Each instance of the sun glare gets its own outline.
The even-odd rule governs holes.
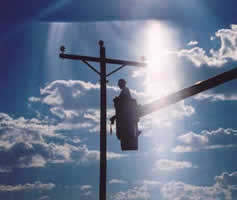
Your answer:
[[[170,28],[169,26],[162,22],[156,21],[150,21],[146,24],[145,31],[144,53],[147,60],[148,65],[145,70],[146,70],[145,86],[147,95],[149,95],[152,99],[156,99],[162,97],[167,94],[172,92],[178,88],[179,83],[178,70],[176,61],[173,55],[169,52],[177,48],[178,45],[177,40],[178,36],[174,29]]]
[[[170,27],[167,23],[158,21],[148,21],[145,25],[143,30],[143,42],[142,47],[144,51],[144,55],[146,59],[147,66],[144,70],[145,77],[144,82],[145,92],[147,96],[147,103],[161,98],[167,95],[180,89],[180,79],[177,58],[171,53],[178,49],[179,45],[179,37],[178,33],[175,29]],[[144,133],[153,138],[151,142],[155,144],[149,146],[154,146],[155,151],[158,151],[160,156],[162,150],[164,156],[172,146],[174,139],[175,128],[173,126],[173,120],[182,118],[185,114],[184,113],[184,109],[183,102],[161,110],[159,112],[155,112],[147,116],[144,120],[143,125],[148,127],[144,128]]]
[[[68,33],[67,34],[66,31],[68,32],[68,29],[70,29],[70,24],[64,23],[49,23],[48,26],[48,33],[47,48],[45,54],[45,59],[46,73],[45,75],[49,80],[54,79],[54,78],[59,76],[62,72],[61,72],[63,61],[64,60],[59,59],[59,52],[60,54],[59,47],[62,45],[66,45],[66,37]],[[70,70],[69,68],[66,70]]]

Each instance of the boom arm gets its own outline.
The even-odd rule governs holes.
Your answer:
[[[190,87],[181,90],[175,93],[169,95],[165,97],[148,104],[141,106],[140,111],[140,117],[142,117],[153,112],[182,100],[202,92],[209,89],[213,88],[224,83],[232,80],[236,78],[237,78],[237,68],[233,68],[235,69],[230,70],[218,75],[211,78],[198,83]]]

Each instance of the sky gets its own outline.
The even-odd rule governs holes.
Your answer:
[[[93,200],[98,199],[99,189],[99,156],[100,88],[98,75],[81,62],[59,58],[60,46],[64,44],[67,53],[99,57],[99,40],[104,40],[107,58],[141,61],[141,57],[145,56],[147,64],[144,68],[129,66],[108,77],[107,92],[107,111],[108,119],[114,114],[113,99],[120,91],[117,85],[118,78],[125,78],[133,98],[141,105],[148,103],[213,76],[237,67],[237,18],[235,1],[195,0],[130,0],[74,1],[70,0],[24,1],[8,1],[1,4],[0,13],[0,95],[0,199],[10,200],[14,199],[45,200]],[[237,98],[236,79],[222,85],[155,112],[140,119],[139,128],[142,132],[139,138],[139,151],[122,151],[113,126],[113,133],[109,134],[109,119],[107,129],[107,200],[233,200],[237,199],[237,163],[234,158],[237,152]],[[107,65],[107,71],[110,72],[120,66]],[[98,70],[99,64],[90,63]]]

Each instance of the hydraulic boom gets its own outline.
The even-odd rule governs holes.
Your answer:
[[[213,88],[219,85],[223,84],[236,78],[237,78],[237,68],[233,68],[235,69],[230,70],[218,75],[206,80],[199,82],[196,84],[190,87],[186,88],[174,93],[160,99],[148,104],[146,104],[140,107],[140,111],[139,113],[140,117],[142,117],[153,112],[170,105],[189,97],[190,97],[197,94],[209,89]]]

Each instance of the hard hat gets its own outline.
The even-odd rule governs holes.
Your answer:
[[[126,81],[123,79],[119,79],[118,83],[126,84]]]

